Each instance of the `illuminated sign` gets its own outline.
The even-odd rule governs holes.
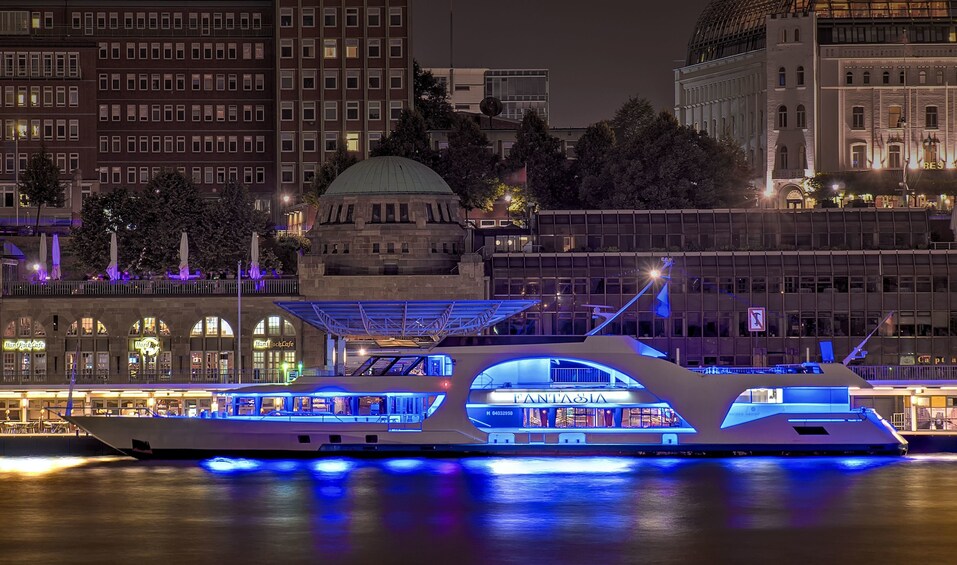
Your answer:
[[[557,391],[509,391],[497,390],[491,392],[488,396],[488,404],[517,405],[592,405],[630,403],[639,401],[629,390],[579,390]]]
[[[762,307],[753,307],[748,309],[748,331],[753,332],[761,332],[766,331],[766,310]]]
[[[927,170],[941,170],[945,169],[945,164],[941,161],[934,161],[928,162],[926,161],[922,163],[923,168]]]
[[[133,341],[133,348],[142,354],[147,357],[155,357],[159,353],[161,348],[159,339],[154,337],[147,337],[139,339]]]
[[[3,341],[3,350],[6,351],[26,352],[39,351],[45,351],[45,340],[16,340],[8,339]]]
[[[295,342],[292,340],[283,340],[263,339],[254,339],[252,347],[256,350],[267,350],[271,349],[274,350],[278,349],[285,350],[295,348]]]

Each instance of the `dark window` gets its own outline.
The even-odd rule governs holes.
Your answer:
[[[794,430],[800,435],[829,435],[826,429],[822,426],[793,426]]]
[[[345,222],[348,223],[352,223],[354,219],[354,205],[350,204],[347,207]]]
[[[435,222],[435,220],[433,208],[432,204],[428,204],[426,210],[427,208],[427,214],[428,222]]]
[[[399,222],[409,222],[409,211],[408,204],[399,204]]]
[[[778,71],[778,87],[786,87],[786,71],[784,67],[780,67]]]
[[[329,436],[329,443],[334,444],[340,444],[342,441],[341,435],[337,434],[334,434]]]
[[[371,223],[381,223],[381,204],[373,204],[371,214]]]
[[[797,80],[796,81],[798,86],[803,86],[805,83],[805,72],[803,66],[799,66],[797,69],[796,76]]]
[[[884,71],[882,74],[882,83],[886,85],[890,83],[890,76],[888,71]]]
[[[298,442],[301,444],[307,444],[311,443],[311,439],[309,435],[298,435]]]
[[[386,212],[385,215],[385,221],[388,223],[393,223],[396,221],[395,214],[395,204],[386,204],[385,207]]]

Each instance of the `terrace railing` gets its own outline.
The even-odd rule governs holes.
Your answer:
[[[57,281],[35,282],[3,281],[3,295],[10,297],[53,297],[76,296],[143,296],[236,295],[238,282],[234,279],[207,279],[182,281],[169,279],[139,279],[114,282],[102,280],[80,281]],[[257,281],[242,279],[242,295],[263,295],[296,296],[299,292],[298,277],[261,279]]]
[[[957,381],[957,365],[900,365],[896,366],[855,366],[849,367],[857,374],[869,382],[888,381],[926,382],[945,381]]]

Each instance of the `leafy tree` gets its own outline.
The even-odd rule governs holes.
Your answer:
[[[304,196],[305,201],[310,204],[316,206],[320,197],[324,194],[333,181],[345,170],[358,162],[356,156],[349,152],[344,142],[339,140],[336,151],[324,162],[313,179],[311,184]]]
[[[262,242],[273,236],[273,230],[267,213],[256,210],[245,186],[238,182],[230,181],[224,187],[219,199],[209,203],[204,211],[204,220],[193,235],[193,240],[197,243],[195,252],[190,249],[191,265],[195,254],[195,265],[205,272],[232,271],[241,260],[245,265],[249,260],[252,232],[260,234]],[[261,264],[265,262],[264,249],[260,249]]]
[[[413,60],[413,89],[414,107],[424,118],[428,130],[443,130],[452,128],[453,110],[448,97],[446,86],[435,78],[430,71],[423,71],[418,62]]]
[[[611,152],[597,184],[603,190],[589,192],[590,203],[601,208],[671,209],[682,208],[710,208],[742,205],[752,196],[753,190],[750,185],[751,172],[740,150],[731,141],[719,142],[705,134],[681,125],[669,114],[662,112],[636,135],[620,140]]]
[[[393,131],[386,136],[372,152],[372,156],[397,156],[409,158],[420,162],[434,168],[436,161],[437,154],[432,148],[427,125],[422,115],[417,111],[404,110],[401,114]]]
[[[616,143],[616,137],[610,123],[606,121],[601,121],[588,127],[575,146],[577,173],[579,185],[579,195],[582,202],[588,205],[600,200],[604,187],[602,177],[608,159]]]
[[[179,244],[182,231],[187,233],[194,244],[199,242],[197,236],[205,229],[206,215],[206,206],[192,180],[176,170],[163,170],[151,179],[138,202],[141,216],[138,228],[130,233],[130,245],[139,252],[132,266],[137,273],[154,272],[159,273],[178,268],[179,260]]]
[[[533,110],[525,113],[516,135],[516,140],[506,161],[507,168],[513,171],[518,171],[524,167],[526,177],[525,181],[527,194],[530,201],[544,208],[552,209],[573,208],[578,206],[578,197],[571,171],[563,154],[561,140],[551,135],[544,121]]]
[[[468,212],[474,209],[490,209],[492,204],[499,194],[499,184],[496,174],[497,157],[489,147],[489,141],[472,119],[466,116],[455,117],[453,127],[449,134],[447,148],[441,151],[437,167],[437,171],[459,197],[462,207]]]
[[[65,185],[60,179],[60,169],[53,160],[51,155],[43,145],[40,150],[32,155],[28,164],[19,179],[18,186],[19,193],[27,197],[31,206],[37,207],[36,222],[36,229],[38,230],[42,206],[62,207],[65,200]]]
[[[133,270],[133,262],[138,255],[130,246],[131,234],[139,228],[139,217],[140,213],[137,199],[124,189],[117,189],[107,193],[93,194],[84,200],[80,215],[82,224],[72,229],[71,250],[80,268],[90,273],[103,273],[110,262],[110,245],[111,233],[117,233],[118,249],[118,267],[120,271]]]
[[[654,121],[656,114],[650,102],[646,99],[632,96],[617,110],[611,124],[618,139],[626,139],[638,136],[642,130]]]

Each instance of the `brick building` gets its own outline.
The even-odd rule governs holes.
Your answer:
[[[22,215],[15,196],[16,163],[22,170],[29,155],[45,144],[77,189],[71,191],[66,210],[51,212],[53,216],[79,211],[80,194],[123,187],[140,188],[159,170],[172,167],[192,176],[202,191],[211,196],[231,177],[248,185],[258,208],[280,212],[279,207],[294,202],[325,157],[341,141],[363,158],[411,100],[411,59],[407,0],[317,0],[307,3],[278,0],[118,2],[55,2],[25,0],[6,4],[0,12],[0,121],[3,125],[0,166],[0,219]]]

